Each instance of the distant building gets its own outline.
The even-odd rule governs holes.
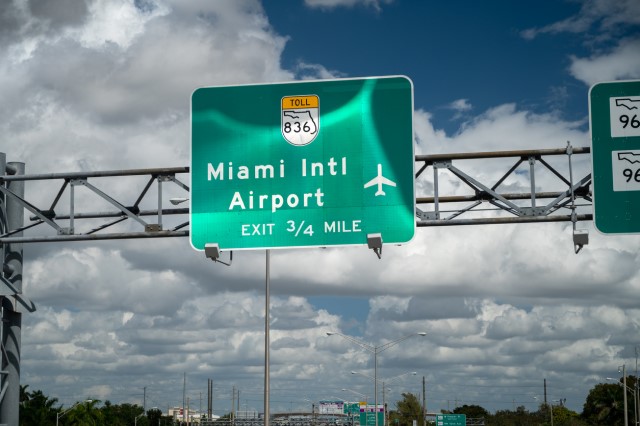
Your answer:
[[[189,410],[187,409],[186,417],[188,422],[191,424],[200,424],[203,416],[206,416],[206,414],[194,409]],[[174,407],[168,409],[167,415],[173,418],[174,422],[179,422],[185,419],[183,407]],[[211,420],[215,420],[220,418],[220,416],[213,415]]]

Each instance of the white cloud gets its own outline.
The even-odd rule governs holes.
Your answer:
[[[469,103],[468,99],[459,99],[452,102],[447,107],[455,111],[462,112],[468,111],[472,109],[473,108],[471,104]]]
[[[640,7],[637,1],[633,0],[622,0],[613,2],[608,0],[584,0],[578,14],[565,19],[540,28],[531,28],[522,32],[522,36],[527,39],[532,39],[542,34],[552,34],[564,32],[579,33],[588,32],[592,26],[599,23],[601,33],[610,34],[615,34],[617,30],[616,26],[623,25],[635,25],[640,24]]]
[[[170,12],[164,7],[156,7],[151,13],[140,11],[132,2],[121,0],[114,1],[98,0],[89,3],[87,22],[79,30],[78,34],[73,34],[72,38],[78,39],[84,48],[100,48],[109,43],[114,43],[122,49],[128,48],[136,36],[142,34],[146,23],[156,17],[164,15]]]
[[[637,27],[640,23],[640,6],[636,0],[625,0],[613,2],[606,0],[584,0],[578,14],[540,28],[531,28],[522,32],[522,36],[527,39],[532,39],[542,34],[554,34],[566,32],[573,33],[587,33],[586,42],[593,46],[590,50],[594,52],[590,57],[586,58],[571,56],[571,64],[569,70],[574,77],[590,86],[598,82],[629,79],[637,78],[640,73],[640,40],[635,35],[625,38],[620,36],[625,29]],[[617,44],[612,50],[608,45],[617,40]]]
[[[309,7],[314,8],[322,8],[329,9],[339,7],[348,7],[361,6],[371,7],[378,11],[381,10],[381,4],[387,4],[391,3],[395,0],[305,0],[305,4]]]
[[[606,81],[623,80],[634,79],[640,76],[640,39],[626,39],[621,41],[612,52],[596,54],[588,58],[571,57],[570,72],[575,78],[584,82],[590,86],[596,83]]]

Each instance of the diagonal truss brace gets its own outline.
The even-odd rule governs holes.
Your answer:
[[[571,155],[591,153],[589,148],[574,148],[568,143],[565,149],[510,151],[453,154],[421,155],[416,156],[416,163],[423,163],[416,173],[416,179],[422,176],[430,165],[433,169],[433,196],[416,196],[417,205],[431,207],[431,209],[416,208],[417,226],[477,225],[484,224],[570,221],[574,223],[580,220],[592,220],[592,214],[586,211],[592,202],[590,187],[592,177],[590,173],[573,183]],[[490,159],[517,158],[515,163],[494,185],[481,182],[452,163],[470,160]],[[529,165],[530,193],[509,193],[501,192],[497,189],[525,163]],[[555,176],[566,189],[554,192],[536,192],[536,167],[538,163]],[[469,195],[443,195],[439,177],[439,172],[448,172],[469,188],[473,192]],[[549,163],[544,157],[566,155],[568,159],[568,178]],[[441,205],[447,203],[455,206],[449,210],[442,210]],[[547,204],[540,205],[540,199],[551,199]],[[565,215],[558,213],[563,209],[567,209],[569,214]],[[486,204],[493,205],[492,209],[483,208]],[[581,204],[576,204],[576,198],[581,199]],[[579,215],[577,210],[584,212]]]
[[[163,229],[163,217],[170,215],[188,215],[188,208],[168,208],[163,206],[164,202],[165,183],[173,184],[188,195],[189,187],[176,177],[176,174],[186,174],[189,170],[186,166],[176,168],[119,170],[114,171],[61,173],[22,176],[0,175],[0,193],[10,198],[32,214],[29,223],[11,231],[0,231],[0,243],[94,240],[186,236],[189,232],[181,229],[189,225],[187,220],[171,229]],[[49,208],[42,208],[10,191],[4,183],[11,181],[30,181],[34,182],[57,181],[62,182]],[[135,177],[147,177],[146,183],[132,205],[127,205],[88,180],[97,178]],[[94,211],[78,210],[76,187],[84,187],[116,209],[109,211]],[[143,226],[143,232],[103,232],[123,221],[131,221]],[[147,197],[154,183],[157,183],[157,208],[143,210],[140,205]],[[65,193],[69,193],[69,202],[68,213],[60,214],[55,210],[60,207],[60,201]],[[79,233],[76,224],[79,220],[94,224],[90,230]],[[42,229],[46,229],[34,237],[35,230],[28,235],[18,237],[23,231],[35,228]],[[53,230],[56,236],[46,232],[47,228]],[[113,218],[109,223],[96,221]],[[114,179],[106,179],[107,183],[118,182]],[[151,220],[144,220],[143,217],[151,217]],[[153,223],[154,216],[158,222]]]

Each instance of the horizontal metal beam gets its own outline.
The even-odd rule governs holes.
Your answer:
[[[480,225],[518,224],[531,223],[564,222],[571,222],[573,220],[571,215],[555,215],[553,216],[523,216],[513,217],[491,218],[462,219],[444,220],[420,220],[416,223],[418,227],[449,226]],[[593,220],[593,214],[580,214],[575,217],[577,221],[589,221]]]
[[[461,196],[440,196],[437,200],[441,203],[454,203],[489,200],[488,194],[479,193],[474,195]],[[531,200],[532,194],[530,193],[501,193],[500,195],[504,198],[510,200]],[[554,199],[564,194],[564,192],[535,192],[535,199]],[[426,197],[416,197],[416,204],[434,203],[436,198],[432,196],[428,196]]]
[[[0,242],[8,244],[13,243],[26,243],[49,242],[89,241],[104,240],[133,239],[158,238],[177,237],[185,237],[189,235],[189,231],[167,231],[147,232],[134,232],[122,233],[100,234],[80,234],[64,235],[46,236],[24,237],[12,237],[0,238]]]
[[[128,176],[151,175],[170,175],[189,172],[189,167],[175,167],[173,168],[159,168],[137,169],[87,172],[54,173],[44,174],[20,175],[0,175],[0,184],[4,182],[15,181],[53,180],[59,179],[66,180],[88,178],[105,177]]]
[[[431,163],[440,161],[451,160],[480,159],[494,158],[525,157],[551,156],[558,155],[567,155],[567,148],[559,149],[520,150],[485,152],[457,153],[449,154],[424,154],[415,156],[415,161]],[[591,152],[590,147],[574,147],[572,153],[575,154],[586,154]]]
[[[121,211],[117,211],[112,211],[98,212],[76,213],[74,215],[74,219],[84,219],[107,218],[113,218],[127,216]],[[161,210],[162,215],[186,215],[190,212],[188,208],[166,208]],[[158,214],[158,210],[141,210],[136,214],[139,216],[155,216]],[[69,214],[61,215],[56,214],[54,219],[63,220],[67,220],[71,218]],[[30,221],[35,221],[40,220],[37,216],[30,216]]]

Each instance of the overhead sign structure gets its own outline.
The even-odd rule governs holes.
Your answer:
[[[591,88],[589,94],[590,123],[592,143],[591,152],[592,157],[594,222],[596,227],[600,232],[608,234],[623,234],[640,233],[640,81],[619,81],[594,84]]]
[[[401,76],[294,82],[290,83],[199,88],[193,93],[191,101],[192,124],[190,226],[191,245],[201,251],[207,244],[218,244],[221,250],[351,245],[367,244],[367,234],[381,234],[384,243],[400,244],[411,240],[415,232],[415,212],[413,134],[413,85],[408,78]]]
[[[466,414],[436,414],[436,426],[466,426]]]

